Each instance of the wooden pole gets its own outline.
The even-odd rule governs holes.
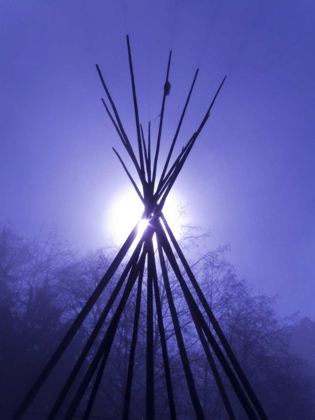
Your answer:
[[[163,229],[161,225],[158,228],[157,236],[161,238],[162,245],[165,252],[175,274],[179,282],[194,322],[198,323],[203,330],[208,340],[224,370],[249,419],[256,420],[259,418],[253,409],[228,362],[210,330],[210,329],[198,307],[181,273],[170,245]]]
[[[88,314],[114,274],[130,248],[137,234],[138,224],[137,224],[132,231],[125,242],[113,261],[105,274],[96,288],[74,321],[63,339],[53,355],[45,367],[29,392],[19,407],[13,418],[15,420],[20,420],[44,384],[54,368],[62,356]]]
[[[248,394],[255,408],[263,420],[269,420],[259,401],[246,376],[236,358],[224,334],[205,297],[189,265],[180,247],[163,214],[161,214],[161,217],[166,230],[177,253],[196,292],[201,302],[216,333],[219,338],[226,353],[230,359],[233,366],[241,381],[244,388]]]
[[[114,152],[118,158],[124,169],[135,190],[137,194],[144,205],[144,199],[135,182],[131,175],[122,159],[118,153],[115,149],[116,148],[112,148]]]
[[[100,69],[98,65],[96,63],[96,68],[100,78],[102,84],[108,99],[110,103],[114,113],[119,129],[125,141],[125,146],[128,153],[129,153],[132,160],[138,173],[140,179],[142,182],[143,178],[142,173],[129,140],[127,135],[125,131],[118,113],[117,109],[108,89],[106,85]],[[112,122],[114,121],[111,117]],[[107,110],[109,109],[106,106]]]
[[[127,377],[125,393],[124,399],[123,414],[122,416],[123,420],[128,420],[131,394],[131,390],[133,377],[134,365],[134,361],[136,348],[138,332],[141,303],[142,288],[144,269],[144,265],[140,272],[138,283],[135,312],[134,319],[134,323],[132,339],[130,350]]]
[[[179,121],[173,140],[166,160],[161,176],[159,184],[157,190],[158,191],[161,186],[164,177],[170,160],[180,131],[185,114],[187,109],[196,80],[198,75],[199,69],[197,69],[190,89],[186,102]]]
[[[104,322],[116,299],[127,276],[129,272],[136,263],[139,257],[140,252],[143,245],[143,240],[144,239],[140,240],[129,261],[126,266],[109,299],[103,311],[90,336],[72,370],[56,401],[49,414],[46,420],[53,420],[56,416],[75,379],[87,356],[95,340],[101,329]]]
[[[152,181],[154,186],[156,175],[158,158],[159,154],[162,131],[164,115],[166,96],[166,89],[164,88],[163,98],[162,102],[159,127],[156,149],[156,151],[154,161],[153,172]],[[169,78],[170,65],[171,63],[172,51],[170,51],[168,62],[166,77],[165,86],[168,82]]]
[[[154,419],[155,414],[154,401],[154,366],[153,343],[153,338],[154,334],[153,327],[153,280],[155,263],[154,258],[153,244],[152,239],[148,245],[148,258],[147,281],[147,327],[146,350],[146,419],[150,420]]]
[[[161,342],[163,360],[165,376],[168,395],[170,414],[171,420],[176,420],[177,418],[175,404],[173,388],[172,384],[170,368],[166,340],[163,319],[162,309],[159,290],[155,261],[154,259],[153,276],[154,290],[159,329]]]
[[[107,360],[115,335],[121,315],[124,309],[129,296],[145,258],[146,252],[142,251],[138,264],[132,267],[123,295],[119,304],[106,331],[101,343],[79,387],[69,407],[64,420],[71,420],[84,395],[89,384],[101,360],[102,360],[90,397],[88,405],[86,409],[86,413],[91,411],[94,401]]]
[[[141,172],[144,179],[144,166],[143,157],[142,146],[140,128],[139,114],[137,100],[135,83],[133,67],[129,37],[127,34],[127,45],[128,51],[129,65],[131,78],[132,86],[133,97],[135,116],[137,135],[139,153],[140,163]]]
[[[180,325],[171,290],[167,271],[164,257],[163,252],[161,245],[161,236],[157,234],[158,251],[166,293],[170,310],[173,323],[178,346],[183,367],[190,395],[197,419],[200,420],[204,420],[205,419],[204,415],[196,388],[185,346],[181,331]]]

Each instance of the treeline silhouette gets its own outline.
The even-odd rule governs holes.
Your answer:
[[[84,254],[76,252],[60,238],[56,230],[41,234],[31,240],[20,237],[10,226],[1,226],[0,234],[0,419],[10,419],[19,404],[45,365],[65,333],[108,267],[114,252],[112,248],[95,250]],[[237,357],[270,418],[277,420],[309,420],[315,418],[315,323],[309,319],[300,320],[296,315],[285,319],[280,319],[275,310],[275,298],[262,294],[257,294],[249,283],[238,278],[234,268],[227,259],[228,247],[220,247],[216,251],[204,252],[192,266],[201,286],[213,310]],[[134,315],[135,293],[130,298],[118,329],[91,418],[106,419],[117,419],[121,417]],[[205,414],[208,419],[223,420],[227,417],[214,380],[176,280],[172,279],[172,287],[177,309],[195,380]],[[98,302],[25,417],[33,420],[46,418],[50,410],[100,314],[115,284],[113,279]],[[170,315],[166,303],[166,295],[161,281],[160,288],[178,419],[191,419],[195,418],[184,376]],[[145,381],[146,327],[145,323],[146,297],[144,281],[144,286],[135,363],[135,370],[132,390],[131,419],[144,419]],[[156,316],[154,347],[155,367],[156,419],[169,419],[168,404],[161,349]],[[182,242],[182,246],[187,254],[198,247],[205,251],[201,236],[193,229],[188,228]],[[223,373],[223,379],[238,419],[245,419],[245,415]],[[99,337],[76,381],[77,386],[101,339]],[[83,412],[87,396],[77,414],[78,419]],[[62,418],[66,407],[62,407],[58,418]],[[68,397],[65,405],[71,401],[73,391]],[[110,320],[108,316],[104,329]]]

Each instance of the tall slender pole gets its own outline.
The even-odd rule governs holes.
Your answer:
[[[98,285],[74,321],[63,339],[53,355],[45,367],[29,392],[19,407],[13,418],[15,420],[20,420],[46,381],[48,377],[62,356],[88,314],[114,274],[130,248],[137,234],[138,224],[133,229]]]
[[[143,177],[143,182],[144,180],[144,165],[143,156],[142,145],[140,129],[139,113],[138,108],[135,83],[133,68],[131,52],[129,37],[127,34],[127,43],[129,62],[130,71],[132,86],[133,97],[135,116],[136,124],[137,136],[139,153],[140,163],[141,172]]]
[[[134,325],[129,357],[128,369],[126,385],[124,400],[123,412],[122,416],[123,420],[128,420],[130,403],[132,382],[133,378],[135,353],[137,341],[140,312],[141,302],[142,289],[144,266],[143,266],[140,272],[138,283],[135,312],[134,319]]]
[[[205,338],[202,330],[199,324],[197,319],[195,317],[194,321],[200,341],[202,345],[207,359],[212,372],[216,383],[227,413],[230,420],[236,420],[232,407],[229,400],[225,389],[219,372],[215,363],[214,358],[213,358],[207,342]]]
[[[151,122],[149,122],[148,125],[148,174],[149,184],[151,181]]]
[[[162,133],[163,122],[164,116],[165,104],[167,92],[166,88],[164,88],[163,98],[162,103],[159,126],[157,142],[155,155],[154,162],[152,180],[154,186],[156,175],[157,169],[157,165],[159,154],[161,137]],[[167,71],[166,76],[165,87],[168,82],[169,78],[170,65],[171,63],[172,51],[170,51],[168,62]]]
[[[132,268],[121,300],[109,325],[98,349],[76,393],[63,420],[70,420],[73,416],[84,395],[89,384],[101,360],[103,360],[94,385],[87,408],[87,410],[91,410],[101,378],[115,335],[121,316],[133,286],[135,282],[145,258],[146,253],[142,251],[138,264]]]
[[[161,238],[161,243],[174,272],[179,282],[189,309],[193,319],[203,330],[209,342],[221,364],[226,374],[248,417],[253,420],[257,420],[258,417],[247,398],[234,373],[226,359],[221,349],[217,343],[212,333],[192,295],[182,275],[172,250],[161,224],[158,228],[157,237]]]
[[[141,193],[138,188],[135,182],[127,168],[124,162],[118,153],[115,149],[114,147],[113,149],[114,153],[115,153],[123,167],[126,173],[134,188],[142,203],[144,203],[144,199],[141,194]]]
[[[175,404],[173,388],[170,369],[169,360],[166,341],[163,319],[162,308],[159,289],[156,267],[155,260],[154,258],[153,275],[154,291],[156,304],[156,308],[160,335],[162,351],[163,360],[165,375],[167,389],[168,395],[169,405],[171,420],[176,420],[177,418]]]
[[[223,332],[210,307],[194,275],[180,247],[163,214],[160,214],[167,232],[180,259],[195,290],[207,314],[212,325],[222,344],[225,351],[230,359],[233,366],[239,377],[255,408],[263,420],[267,420],[268,418],[251,386],[235,356]]]
[[[146,418],[150,420],[154,419],[155,412],[154,403],[154,367],[153,344],[153,337],[154,333],[153,328],[153,287],[154,265],[154,255],[152,239],[148,245],[148,259],[147,282],[147,328],[146,351]]]
[[[73,368],[53,407],[52,408],[46,420],[53,420],[61,406],[71,387],[91,348],[104,323],[104,322],[116,299],[127,276],[129,272],[136,263],[139,257],[140,252],[143,245],[143,238],[139,242],[130,259],[126,266],[109,299],[87,342]]]
[[[114,113],[119,129],[124,139],[124,145],[134,164],[139,176],[140,180],[142,180],[142,173],[129,140],[127,135],[122,124],[120,117],[114,102],[106,85],[102,74],[100,69],[98,65],[96,63],[96,68],[100,78],[102,84],[108,99],[110,103]],[[108,111],[108,109],[106,106],[106,110]],[[114,121],[111,117],[112,122]]]
[[[190,395],[197,419],[201,420],[205,419],[201,404],[199,399],[190,365],[181,331],[180,325],[172,294],[162,248],[161,245],[161,237],[157,234],[158,251],[166,293],[170,310],[173,323],[178,346],[183,367]]]
[[[144,156],[146,171],[147,173],[148,183],[150,182],[149,173],[150,169],[149,168],[149,163],[147,149],[144,133],[142,125],[140,125],[141,131],[141,137],[143,146]]]
[[[170,160],[180,131],[184,118],[194,87],[196,80],[198,75],[199,69],[197,69],[190,89],[186,102],[179,121],[169,152],[162,172],[159,184],[157,190],[158,191],[161,186],[162,182],[163,184],[163,179],[167,170],[168,166]]]

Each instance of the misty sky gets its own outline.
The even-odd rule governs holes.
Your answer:
[[[172,90],[167,102],[167,114],[162,146],[170,143],[196,68],[200,66],[200,73],[179,141],[177,152],[195,130],[222,78],[228,76],[210,119],[174,188],[174,194],[187,209],[186,221],[212,231],[209,247],[230,243],[232,250],[229,257],[240,275],[268,294],[280,294],[278,308],[283,315],[298,311],[313,318],[315,314],[315,134],[315,4],[313,0],[285,1],[232,0],[70,1],[33,1],[16,2],[2,0],[0,4],[1,67],[0,88],[0,163],[1,223],[11,222],[12,226],[23,235],[31,236],[54,225],[58,227],[62,235],[78,247],[94,248],[106,245],[111,234],[110,217],[114,203],[132,189],[111,149],[114,145],[121,152],[122,148],[99,99],[104,95],[94,64],[99,63],[131,137],[135,139],[135,132],[125,35],[130,34],[141,119],[145,126],[150,119],[156,132],[161,99],[169,50],[173,49],[173,61],[170,76]]]

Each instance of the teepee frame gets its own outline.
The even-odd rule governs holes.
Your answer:
[[[147,141],[140,123],[129,36],[127,42],[137,136],[138,158],[123,127],[121,119],[98,65],[96,67],[110,106],[102,99],[106,111],[137,172],[142,189],[140,190],[117,151],[113,149],[144,206],[142,218],[147,220],[148,225],[134,249],[116,285],[82,351],[52,408],[46,419],[52,420],[56,418],[58,412],[74,382],[119,293],[125,284],[123,293],[102,340],[67,410],[64,419],[72,419],[90,383],[93,387],[82,419],[88,419],[92,409],[121,317],[132,289],[136,288],[136,302],[127,376],[122,419],[128,419],[130,403],[139,320],[143,279],[146,265],[147,278],[146,335],[146,419],[154,419],[154,370],[153,347],[153,314],[155,301],[161,344],[170,414],[171,419],[177,419],[172,382],[157,275],[157,260],[160,264],[164,285],[177,343],[192,403],[197,419],[205,418],[195,385],[170,285],[166,263],[168,261],[179,283],[210,367],[212,371],[229,419],[236,419],[217,366],[217,362],[221,365],[249,419],[267,419],[267,416],[235,356],[210,307],[190,267],[163,214],[163,206],[197,139],[208,119],[216,99],[225,81],[224,77],[199,126],[175,160],[169,169],[172,155],[198,75],[198,68],[195,74],[165,163],[159,181],[156,180],[167,92],[164,88],[155,153],[151,157],[151,128],[149,123]],[[14,420],[21,419],[53,370],[96,302],[131,248],[137,236],[138,224],[131,232],[96,288],[71,326],[60,344],[15,414]],[[172,55],[171,51],[168,60],[165,84],[168,83]],[[191,284],[188,286],[178,265],[179,259]],[[197,294],[201,306],[199,307],[190,289]],[[156,236],[157,254],[154,249],[153,240]]]

